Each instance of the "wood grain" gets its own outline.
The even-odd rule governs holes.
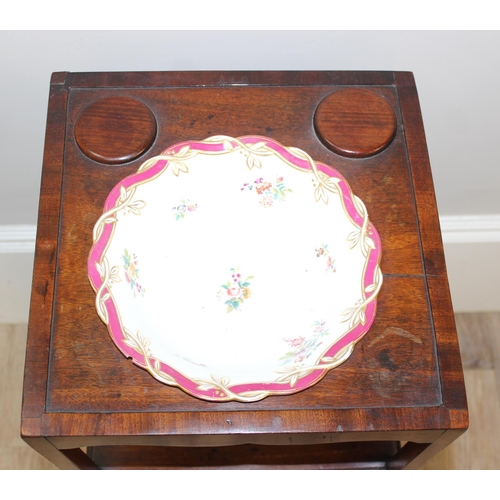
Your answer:
[[[323,143],[335,152],[343,156],[361,158],[372,156],[387,148],[396,134],[397,122],[396,117],[389,103],[382,97],[371,90],[360,88],[348,88],[334,92],[328,96],[318,105],[314,117],[315,129]]]
[[[373,442],[371,443],[346,443],[327,445],[309,445],[306,452],[304,445],[299,447],[263,445],[240,445],[224,447],[170,448],[150,446],[138,447],[129,446],[121,447],[96,447],[89,450],[91,459],[103,469],[190,469],[254,469],[258,468],[289,469],[302,469],[306,468],[325,469],[349,468],[358,463],[358,468],[384,468],[384,461],[396,453],[398,445],[392,442]]]
[[[23,418],[39,417],[45,405],[47,390],[47,377],[52,316],[58,244],[58,233],[63,172],[64,144],[66,122],[67,90],[62,86],[64,79],[60,73],[55,73],[52,78],[50,90],[50,105],[54,111],[48,113],[46,131],[37,231],[30,310],[30,317],[37,317],[36,321],[30,322],[28,330],[25,377],[23,407]]]
[[[74,133],[76,142],[83,153],[88,157],[98,162],[112,165],[130,162],[141,155],[150,148],[156,136],[156,121],[154,116],[147,106],[139,101],[128,97],[106,97],[93,102],[86,107],[80,114],[77,119]]]

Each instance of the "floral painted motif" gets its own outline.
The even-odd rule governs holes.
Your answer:
[[[305,362],[319,346],[323,343],[322,338],[330,333],[325,327],[325,321],[315,321],[311,326],[313,331],[311,335],[306,338],[302,336],[291,339],[287,338],[283,339],[292,349],[280,358],[281,364],[285,365],[292,362],[294,365],[301,364],[305,364]]]
[[[317,258],[323,258],[324,261],[326,266],[326,273],[331,272],[335,273],[336,271],[335,263],[335,259],[332,259],[331,255],[329,254],[328,245],[327,245],[323,243],[320,247],[315,249]]]
[[[251,295],[250,283],[249,280],[255,277],[253,276],[249,276],[244,279],[242,279],[239,269],[231,268],[231,279],[221,286],[221,288],[218,293],[219,300],[223,300],[227,308],[226,312],[229,313],[235,310],[241,310],[241,306]]]
[[[196,204],[189,204],[189,199],[185,200],[180,200],[180,204],[177,206],[172,208],[175,218],[175,220],[180,220],[178,219],[184,218],[186,213],[195,211],[198,207],[198,205]]]
[[[144,296],[145,290],[139,282],[138,270],[138,259],[136,254],[129,255],[127,248],[125,249],[122,258],[124,262],[125,276],[126,281],[130,284],[130,288],[134,291],[134,296],[136,296],[136,292]]]
[[[272,182],[265,181],[262,177],[255,180],[253,184],[249,183],[244,183],[240,190],[253,190],[258,194],[260,198],[259,202],[263,207],[268,208],[272,206],[274,202],[281,202],[285,200],[286,193],[292,192],[292,189],[286,187],[283,177],[277,177],[273,186]]]

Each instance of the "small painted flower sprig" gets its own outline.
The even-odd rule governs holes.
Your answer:
[[[240,190],[251,190],[255,189],[255,191],[261,198],[259,202],[263,207],[268,208],[272,206],[275,201],[281,202],[285,200],[286,193],[292,192],[292,189],[286,187],[283,177],[277,177],[275,183],[274,188],[271,182],[266,181],[261,177],[255,180],[253,184],[249,183],[244,183]]]
[[[317,258],[321,257],[324,259],[326,267],[326,271],[324,272],[328,272],[330,271],[334,273],[336,272],[335,261],[335,259],[332,259],[331,255],[329,254],[328,245],[323,243],[320,247],[315,249]]]
[[[135,297],[136,292],[144,296],[145,290],[139,282],[139,278],[138,259],[136,254],[134,252],[131,256],[126,248],[122,257],[124,262],[125,276],[126,281],[130,284],[130,287],[133,291]]]
[[[231,268],[231,279],[221,286],[221,289],[218,294],[219,301],[225,299],[224,303],[227,307],[226,312],[229,313],[235,310],[241,310],[240,306],[251,296],[251,288],[250,290],[251,283],[248,281],[254,278],[254,276],[249,276],[244,279],[242,279],[239,269]]]
[[[324,336],[330,333],[326,326],[325,321],[320,321],[314,320],[312,327],[312,335],[306,338],[303,336],[291,339],[288,338],[282,339],[293,349],[280,358],[282,365],[289,363],[299,364],[304,363],[323,342],[322,340]]]
[[[173,213],[175,217],[175,221],[185,217],[185,213],[194,211],[198,208],[198,204],[189,204],[189,199],[185,200],[180,200],[180,204],[176,207],[172,207]]]

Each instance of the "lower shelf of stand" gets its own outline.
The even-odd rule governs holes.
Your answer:
[[[395,440],[386,442],[364,442],[311,445],[294,445],[286,446],[249,444],[220,447],[171,447],[149,446],[101,446],[89,447],[87,451],[90,458],[100,469],[382,469],[386,468],[386,461],[396,454],[400,446]]]

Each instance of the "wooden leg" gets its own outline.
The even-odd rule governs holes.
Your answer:
[[[396,455],[387,462],[387,468],[392,470],[397,469],[418,469],[430,456],[422,461],[421,457],[430,445],[429,443],[418,443],[408,442],[402,447]]]
[[[88,470],[95,470],[99,469],[85,453],[79,448],[63,450],[59,450],[45,438],[24,438],[25,442],[59,468],[73,470],[79,469]]]
[[[408,442],[400,449],[398,453],[387,462],[387,469],[398,469],[415,470],[421,468],[427,461],[445,448],[462,434],[463,430],[449,430],[444,432],[437,440],[432,443],[418,443]]]
[[[77,448],[73,449],[66,449],[61,451],[68,459],[76,465],[78,469],[85,470],[99,470],[99,468],[81,448]]]

